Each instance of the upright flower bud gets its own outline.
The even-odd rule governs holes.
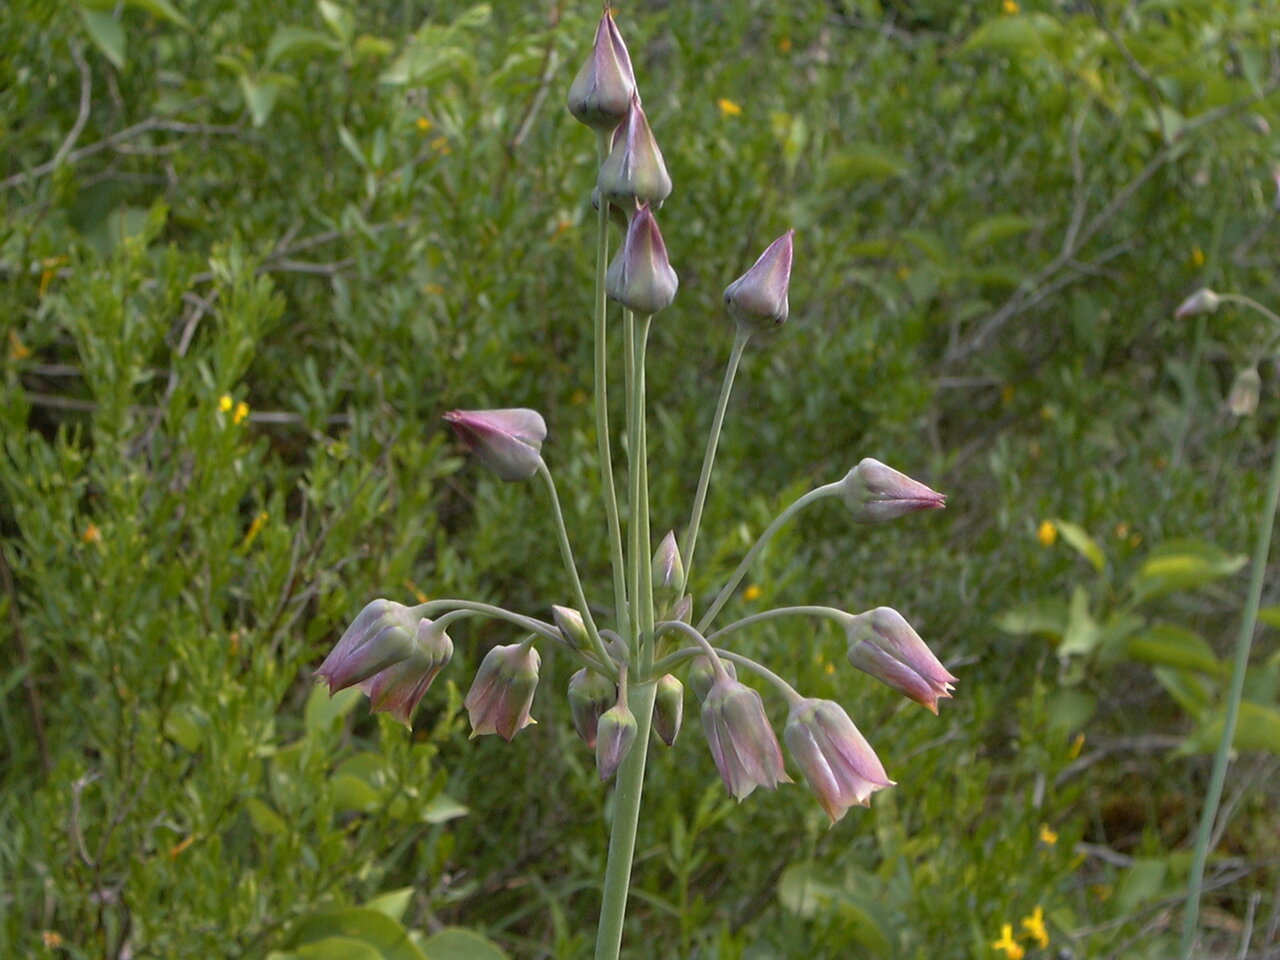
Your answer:
[[[1252,416],[1258,409],[1261,391],[1261,379],[1257,366],[1245,368],[1237,373],[1227,398],[1227,409],[1234,417]]]
[[[554,604],[551,608],[554,623],[569,644],[575,649],[584,650],[590,646],[590,637],[583,618],[580,612],[574,609]]]
[[[917,511],[944,507],[946,498],[923,484],[872,458],[865,458],[841,480],[840,494],[853,513],[855,522],[864,523],[884,522]]]
[[[684,582],[684,569],[674,532],[668,531],[655,552],[652,562],[652,578],[655,595],[664,603],[675,599]]]
[[[722,677],[714,683],[703,705],[702,720],[713,757],[727,789],[740,802],[758,786],[774,789],[778,783],[791,781],[786,774],[779,744],[765,712],[760,695],[755,690],[727,677]]]
[[[490,468],[504,481],[520,481],[533,476],[542,462],[540,450],[547,433],[546,423],[540,414],[530,409],[516,408],[478,411],[457,410],[446,413],[443,419],[453,426],[458,436],[484,464]]]
[[[423,619],[417,624],[414,651],[408,658],[381,671],[362,683],[361,687],[371,700],[371,712],[388,712],[406,727],[411,727],[412,714],[438,674],[450,661],[455,647],[445,631],[433,620]]]
[[[405,605],[379,598],[366,605],[313,675],[328,684],[330,695],[364,681],[385,669],[414,655],[417,618]]]
[[[717,677],[715,667],[710,658],[704,655],[693,658],[688,674],[688,682],[699,703],[704,703]],[[732,661],[726,660],[721,661],[722,666],[730,678],[736,680],[737,676],[736,668]]]
[[[573,116],[584,124],[598,130],[609,131],[623,121],[636,90],[633,68],[626,46],[607,6],[597,29],[594,44],[590,55],[579,71],[571,86],[568,97],[568,107]]]
[[[747,272],[729,285],[724,292],[724,299],[731,317],[739,327],[749,332],[776,327],[787,321],[789,313],[788,294],[793,255],[793,230],[789,230],[770,245]]]
[[[1201,314],[1209,314],[1215,312],[1220,303],[1220,297],[1213,291],[1206,287],[1196,291],[1180,304],[1175,313],[1175,318],[1180,319]]]
[[[684,694],[683,684],[673,675],[667,673],[657,681],[653,715],[653,727],[663,741],[668,746],[672,746],[682,726]]]
[[[637,735],[637,721],[631,710],[621,700],[601,715],[597,727],[597,737],[595,746],[597,766],[601,781],[606,781],[613,777],[632,745]]]
[[[784,738],[811,789],[833,823],[841,819],[853,804],[869,806],[872,793],[892,785],[878,757],[840,705],[830,700],[806,699],[792,707],[784,732]]]
[[[655,314],[671,304],[678,288],[678,279],[669,262],[666,247],[656,221],[647,205],[640,208],[632,219],[622,245],[606,272],[605,289],[609,297],[639,314],[650,315]]]
[[[906,620],[893,608],[880,607],[849,618],[846,624],[849,662],[855,667],[891,686],[936,714],[938,699],[949,697],[957,679],[949,673]]]
[[[568,697],[572,720],[576,733],[587,747],[594,749],[596,745],[598,722],[602,714],[617,702],[617,689],[613,682],[601,674],[583,667],[569,680]]]
[[[464,701],[472,726],[472,737],[496,733],[509,742],[516,732],[535,721],[529,715],[538,679],[540,656],[530,642],[492,648],[485,657]]]
[[[672,183],[662,155],[638,98],[634,97],[629,105],[624,126],[614,135],[611,152],[599,169],[597,184],[603,198],[617,203],[628,210],[638,205],[648,204],[656,210],[671,193]]]

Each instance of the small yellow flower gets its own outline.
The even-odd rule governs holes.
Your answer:
[[[748,602],[753,602],[760,598],[762,594],[762,589],[757,585],[752,584],[748,586],[743,593],[743,599]]]
[[[431,149],[442,155],[448,155],[451,151],[447,138],[444,136],[438,136],[430,141],[429,145]]]
[[[1019,13],[1020,9],[1016,0],[1003,0],[1002,5],[1003,12],[1007,15],[1015,15]]]
[[[1196,269],[1204,266],[1206,260],[1205,255],[1201,248],[1197,246],[1192,251],[1190,259],[1192,264]]]
[[[792,42],[791,38],[784,36],[778,42],[777,47],[780,52],[787,53],[792,49]]]
[[[41,262],[44,269],[42,271],[39,288],[39,295],[42,299],[47,291],[52,280],[56,274],[56,268],[62,264],[67,263],[67,257],[63,256],[56,256],[43,258]]]
[[[1121,521],[1116,526],[1114,531],[1117,538],[1121,539],[1125,539],[1128,535],[1130,531],[1130,525],[1125,521]]]
[[[1009,960],[1021,960],[1025,954],[1025,950],[1013,939],[1012,924],[1002,924],[1000,939],[991,944],[994,949],[1003,951]]]
[[[1031,915],[1023,919],[1021,923],[1026,935],[1036,942],[1039,947],[1043,948],[1049,945],[1050,939],[1046,927],[1042,908],[1038,905]]]
[[[246,550],[256,539],[266,524],[269,518],[269,514],[265,511],[261,511],[256,515],[244,537],[240,546],[240,550]]]
[[[62,937],[57,931],[44,930],[41,934],[42,941],[45,947],[51,950],[60,948],[64,942]]]
[[[1049,547],[1055,543],[1058,536],[1058,530],[1055,524],[1050,520],[1045,519],[1039,526],[1037,533],[1037,537],[1042,546]]]
[[[225,394],[219,399],[218,408],[223,413],[229,412],[232,410],[234,403],[230,395]]]
[[[733,101],[726,98],[721,98],[717,100],[717,104],[723,116],[740,116],[742,112],[741,107]]]
[[[836,671],[835,665],[829,661],[824,664],[824,672],[829,675],[833,675]]]
[[[1057,833],[1047,824],[1041,824],[1039,834],[1039,840],[1047,846],[1052,846],[1056,844],[1059,838]]]
[[[101,542],[102,536],[99,528],[91,522],[85,528],[81,536],[81,540],[86,543],[96,544]]]
[[[195,840],[195,835],[189,835],[176,844],[170,847],[168,854],[171,859],[175,859],[183,852],[192,845]]]
[[[249,415],[249,408],[246,402],[241,401],[236,406],[232,418],[234,424],[241,424]]]
[[[25,359],[30,356],[32,352],[30,348],[23,344],[15,330],[11,329],[9,332],[9,339],[10,349],[9,351],[10,359],[15,361]]]
[[[403,582],[404,586],[415,596],[419,603],[428,603],[429,597],[411,580],[407,578]]]
[[[419,116],[415,122],[418,130],[425,133],[432,129],[433,125],[431,120],[424,116]]]

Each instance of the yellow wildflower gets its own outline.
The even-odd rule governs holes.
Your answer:
[[[1013,939],[1012,924],[1002,924],[1000,939],[991,944],[994,949],[1003,951],[1009,960],[1022,960],[1026,951]]]
[[[1041,824],[1039,832],[1039,840],[1047,846],[1051,846],[1056,844],[1059,838],[1057,833],[1047,824]]]
[[[189,835],[176,844],[170,847],[168,854],[171,859],[175,859],[190,846],[195,840],[195,835]]]
[[[433,125],[430,119],[424,116],[419,116],[415,122],[418,130],[424,133],[432,129]]]
[[[445,136],[438,136],[431,141],[429,145],[431,149],[442,155],[448,155],[451,151],[448,140]]]
[[[1079,757],[1086,739],[1084,733],[1080,732],[1076,736],[1073,741],[1067,755],[1069,760],[1074,760]]]
[[[246,402],[241,401],[236,406],[232,418],[234,424],[241,424],[249,415],[249,408]]]
[[[829,675],[833,675],[836,669],[834,664],[830,662],[826,662],[824,666],[824,672]]]
[[[102,535],[98,527],[91,522],[85,528],[81,536],[81,540],[86,543],[100,543],[102,539]]]
[[[258,536],[266,524],[269,518],[269,514],[265,511],[261,511],[254,518],[240,545],[240,550],[246,550],[254,541]]]
[[[753,602],[758,599],[762,594],[762,589],[757,585],[752,584],[748,586],[743,593],[743,599],[748,602]]]
[[[779,51],[783,53],[788,53],[792,48],[792,42],[791,38],[784,36],[778,42],[777,46]]]
[[[23,344],[15,330],[11,329],[9,333],[10,352],[9,350],[10,359],[15,361],[25,359],[30,356],[32,352],[30,348]]]
[[[1023,919],[1021,923],[1026,935],[1036,942],[1039,947],[1043,948],[1049,945],[1050,939],[1046,927],[1042,908],[1038,905],[1031,915]]]
[[[41,933],[42,941],[45,947],[51,950],[60,948],[63,944],[63,939],[59,933],[55,931],[46,930]]]
[[[740,116],[742,112],[741,107],[733,101],[726,98],[721,98],[716,101],[723,116]]]
[[[1037,533],[1037,537],[1040,543],[1046,547],[1050,547],[1055,543],[1058,536],[1058,530],[1055,524],[1050,520],[1045,519],[1039,526]]]
[[[1190,257],[1192,265],[1197,268],[1203,267],[1206,260],[1205,254],[1200,247],[1196,246],[1193,250]]]
[[[428,603],[429,597],[411,580],[407,578],[403,581],[403,585],[415,596],[419,603]]]
[[[1016,0],[1003,0],[1002,5],[1003,12],[1007,15],[1015,15],[1019,13],[1020,9]]]
[[[218,408],[223,413],[229,412],[232,410],[234,403],[230,395],[225,394],[219,399]]]

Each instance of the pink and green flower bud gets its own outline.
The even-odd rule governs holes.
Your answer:
[[[687,677],[689,685],[693,691],[699,703],[704,703],[717,678],[715,666],[705,654],[693,658]],[[722,659],[721,664],[731,679],[736,680],[737,676],[736,668],[732,661]]]
[[[889,607],[880,607],[849,618],[846,624],[849,661],[853,666],[878,679],[934,712],[938,712],[937,703],[940,698],[949,698],[957,678],[950,674],[901,614]]]
[[[452,425],[458,436],[482,462],[505,481],[518,481],[528,479],[536,473],[542,461],[540,450],[547,433],[545,421],[539,413],[531,409],[516,408],[510,409],[471,411],[456,410],[446,413],[443,419]]]
[[[740,801],[750,795],[757,786],[774,789],[778,783],[791,782],[786,773],[778,741],[766,715],[759,692],[725,676],[718,679],[712,686],[703,705],[702,720],[714,761],[730,794]]]
[[[360,683],[413,655],[418,619],[407,606],[384,599],[377,599],[366,605],[313,675],[328,684],[330,695]]]
[[[601,780],[606,781],[612,778],[626,756],[637,736],[637,721],[631,710],[624,703],[619,702],[602,714],[598,722],[595,748],[597,767]]]
[[[597,29],[594,43],[591,53],[572,83],[567,100],[569,110],[574,117],[587,126],[607,132],[623,122],[636,91],[636,84],[632,65],[626,46],[609,9],[607,7]]]
[[[658,735],[668,747],[672,746],[681,728],[683,716],[684,692],[683,685],[674,675],[666,674],[657,681],[657,685],[653,711],[653,726]]]
[[[853,514],[856,523],[880,523],[917,511],[945,507],[945,496],[875,459],[865,458],[847,474],[840,484],[840,494]]]
[[[673,601],[684,584],[684,568],[674,532],[669,530],[656,550],[652,560],[652,579],[655,595],[662,603]]]
[[[609,297],[639,314],[648,316],[657,313],[671,304],[678,288],[678,279],[669,262],[665,244],[655,219],[647,205],[641,207],[631,221],[624,242],[606,272],[605,289]]]
[[[787,320],[789,313],[788,294],[793,255],[793,230],[789,230],[773,242],[746,273],[731,283],[724,292],[724,299],[731,317],[741,329],[751,332],[777,327]]]
[[[540,657],[533,645],[528,642],[492,648],[482,662],[464,702],[472,727],[472,737],[496,733],[508,741],[522,728],[536,722],[529,715],[538,680]]]
[[[831,700],[805,699],[792,707],[784,732],[784,738],[806,781],[833,823],[841,819],[852,805],[869,806],[872,793],[893,785],[876,754],[841,706]]]
[[[614,683],[602,674],[583,668],[576,672],[569,681],[568,698],[573,725],[578,736],[588,748],[596,748],[598,722],[603,713],[617,702],[617,689]]]
[[[672,183],[661,152],[637,96],[631,101],[625,123],[615,134],[609,155],[601,166],[597,182],[602,197],[619,204],[627,211],[645,203],[657,210],[672,191]]]
[[[417,625],[414,651],[408,658],[381,671],[362,683],[361,687],[370,699],[372,712],[388,712],[406,727],[410,727],[413,713],[436,677],[451,659],[455,647],[445,631],[430,619],[421,619]]]
[[[574,609],[554,604],[551,608],[554,623],[564,638],[575,650],[587,650],[591,645],[590,637],[581,613]]]
[[[1175,318],[1180,319],[1203,314],[1210,314],[1215,312],[1220,304],[1220,296],[1207,287],[1196,291],[1181,303],[1175,311]]]
[[[1226,405],[1229,412],[1236,417],[1252,416],[1257,411],[1261,393],[1261,379],[1257,367],[1249,367],[1238,372],[1229,391]]]

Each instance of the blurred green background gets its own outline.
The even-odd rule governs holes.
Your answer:
[[[550,423],[547,448],[591,593],[610,596],[590,411],[593,138],[562,107],[599,15],[597,4],[293,0],[12,0],[0,22],[0,637],[0,954],[17,957],[587,958],[591,954],[610,803],[561,697],[572,665],[547,655],[532,726],[513,741],[469,740],[459,701],[485,648],[514,638],[498,623],[454,628],[459,652],[406,731],[350,694],[327,701],[308,675],[368,599],[468,596],[536,614],[571,600],[540,491],[498,482],[464,458],[438,419],[450,407],[534,406]],[[1204,284],[1280,303],[1275,266],[1280,9],[1247,1],[625,2],[614,8],[676,187],[660,218],[682,292],[653,325],[650,432],[654,532],[685,523],[731,333],[719,294],[777,234],[797,229],[791,323],[749,346],[726,427],[692,583],[701,606],[779,508],[873,455],[949,494],[948,510],[857,529],[833,501],[810,510],[771,544],[730,613],[789,603],[898,607],[962,681],[937,719],[849,668],[835,628],[792,619],[742,634],[739,644],[811,695],[841,700],[900,784],[832,828],[801,785],[728,800],[689,702],[685,734],[652,760],[624,950],[629,957],[1158,958],[1172,955],[1195,825],[1214,743],[1277,415],[1270,361],[1257,416],[1233,418],[1222,401],[1237,371],[1266,356],[1273,331],[1237,308],[1175,321],[1176,305]],[[1202,916],[1199,957],[1275,957],[1279,907],[1280,608],[1265,606]]]

